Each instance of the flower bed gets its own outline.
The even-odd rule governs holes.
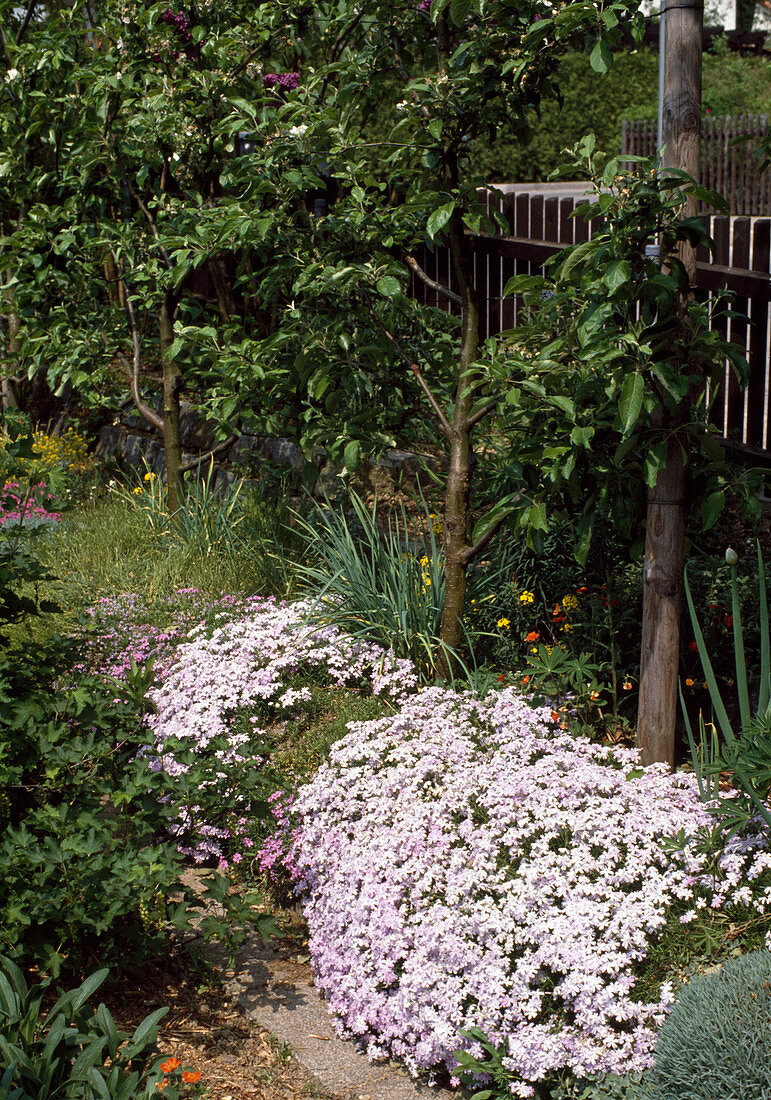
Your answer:
[[[358,1037],[372,1058],[399,1056],[414,1069],[456,1068],[455,1050],[481,1051],[460,1032],[476,1026],[509,1051],[504,1059],[516,1095],[533,1096],[533,1085],[568,1071],[578,1076],[643,1069],[650,1061],[657,1030],[673,997],[668,983],[658,988],[644,969],[651,945],[672,920],[688,924],[709,907],[757,918],[771,902],[771,855],[762,841],[733,839],[713,867],[692,837],[712,820],[700,804],[693,776],[668,774],[662,764],[642,770],[635,751],[601,746],[555,727],[550,708],[534,709],[511,688],[491,693],[484,699],[435,687],[418,692],[411,666],[337,631],[306,624],[306,605],[249,599],[199,609],[204,619],[183,643],[167,629],[156,634],[164,683],[151,691],[159,766],[180,775],[203,758],[211,764],[206,779],[197,771],[191,806],[180,814],[179,847],[196,860],[221,858],[245,826],[242,781],[261,769],[260,741],[269,722],[305,707],[310,683],[355,684],[368,691],[390,693],[400,708],[392,716],[353,724],[316,775],[298,794],[270,797],[277,834],[255,855],[265,875],[295,873],[303,897],[316,976],[344,1033]],[[228,808],[229,818],[206,818],[212,807]],[[292,847],[289,820],[299,823]],[[668,842],[681,832],[681,848]]]
[[[532,1084],[567,1069],[580,1076],[642,1068],[650,1062],[656,1031],[673,996],[666,983],[653,1003],[637,998],[636,976],[653,940],[676,905],[687,922],[695,904],[723,904],[733,887],[768,874],[769,854],[735,844],[718,892],[695,851],[666,851],[661,842],[682,830],[690,837],[708,821],[691,776],[666,774],[663,765],[640,769],[634,750],[610,749],[555,731],[548,710],[533,710],[510,689],[481,700],[431,687],[406,702],[397,717],[357,725],[333,748],[330,761],[297,796],[301,833],[297,853],[317,980],[346,1032],[361,1039],[371,1057],[399,1056],[415,1069],[457,1065],[452,1052],[460,1048],[481,1053],[459,1030],[475,1025],[509,1050],[505,1063],[518,1096],[533,1096]]]

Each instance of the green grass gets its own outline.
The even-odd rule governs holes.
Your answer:
[[[132,591],[140,595],[149,603],[180,588],[197,588],[209,596],[228,592],[275,594],[277,585],[291,586],[291,572],[280,568],[285,556],[277,562],[275,540],[281,529],[280,515],[269,515],[269,506],[250,504],[238,531],[238,539],[205,555],[197,544],[167,531],[152,531],[143,512],[121,497],[107,497],[67,514],[41,547],[46,563],[58,579],[50,587],[50,593],[67,609],[85,609],[101,596],[115,596]]]

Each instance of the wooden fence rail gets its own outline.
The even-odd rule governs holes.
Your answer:
[[[723,195],[732,213],[740,215],[771,215],[771,168],[761,172],[763,160],[758,151],[758,142],[769,134],[769,119],[767,115],[741,115],[719,116],[707,115],[702,124],[700,181],[702,185]],[[657,150],[657,120],[622,120],[622,154],[653,156]]]
[[[712,255],[704,248],[697,257],[697,293],[710,302],[728,290],[737,294],[731,309],[749,319],[718,318],[715,323],[725,338],[738,345],[750,363],[750,381],[745,391],[739,388],[726,362],[722,381],[713,398],[711,419],[718,427],[727,446],[771,461],[771,218],[705,215],[716,248]],[[510,277],[521,274],[541,274],[544,261],[564,246],[591,238],[593,224],[570,216],[580,200],[583,184],[573,184],[573,194],[548,192],[532,193],[512,186],[503,200],[491,198],[506,216],[511,230],[508,236],[474,238],[474,275],[481,306],[484,337],[504,332],[519,323],[521,305],[515,297],[503,298],[503,290]],[[425,270],[436,282],[451,285],[449,254],[446,248],[425,249],[420,259]],[[415,298],[446,310],[452,308],[444,298],[413,276],[412,291]]]

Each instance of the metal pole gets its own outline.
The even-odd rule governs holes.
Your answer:
[[[663,142],[663,121],[666,51],[666,0],[661,0],[660,9],[659,36],[658,96],[657,131],[657,151],[661,149]]]

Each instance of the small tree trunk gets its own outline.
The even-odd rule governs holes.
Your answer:
[[[183,503],[183,492],[180,474],[181,456],[180,429],[180,393],[182,386],[182,376],[173,360],[169,360],[168,351],[173,341],[173,320],[176,307],[176,300],[172,292],[166,292],[160,312],[160,345],[163,375],[163,433],[167,478],[168,507],[171,512],[177,511]]]
[[[637,740],[644,764],[661,761],[674,765],[675,745],[686,508],[686,459],[674,433],[667,442],[666,468],[660,471],[654,489],[648,494],[643,599],[643,618]],[[702,9],[693,0],[686,0],[667,10],[663,116],[664,164],[698,177],[701,113]],[[696,267],[695,249],[683,244],[679,255],[693,284]],[[684,401],[677,418],[687,416],[689,400]],[[690,199],[684,215],[695,214],[695,204]],[[678,304],[685,315],[686,300]],[[684,372],[690,370],[687,361],[681,365]]]
[[[474,376],[473,365],[479,345],[479,309],[473,281],[470,254],[461,216],[456,210],[450,222],[449,241],[454,271],[462,301],[462,324],[459,366],[449,444],[449,467],[445,495],[444,526],[445,558],[445,591],[441,629],[442,651],[439,664],[440,670],[446,677],[452,675],[458,664],[456,656],[462,645],[462,620],[465,600],[469,539],[468,527],[472,454],[469,423],[474,397],[472,386]]]
[[[683,588],[686,468],[677,436],[673,434],[667,443],[666,468],[660,472],[654,489],[649,491],[644,565],[643,614],[638,721],[638,743],[644,765],[663,760],[673,768],[675,753],[675,727],[678,701],[677,690]]]

